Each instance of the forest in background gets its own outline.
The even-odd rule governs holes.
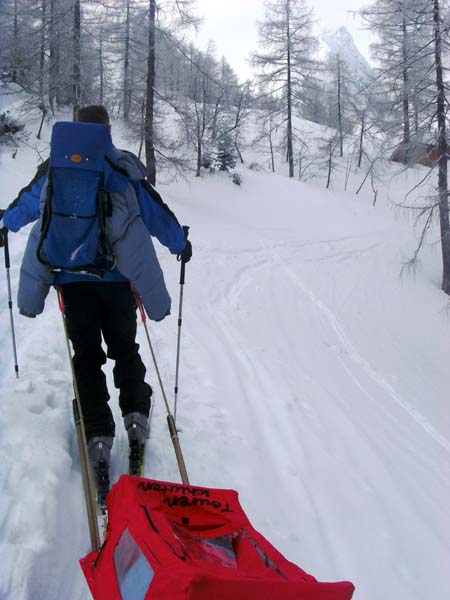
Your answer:
[[[441,0],[376,0],[360,10],[360,19],[376,36],[372,49],[373,69],[363,69],[346,50],[346,40],[337,40],[325,49],[316,32],[313,11],[305,0],[273,0],[265,3],[265,15],[259,25],[259,42],[250,59],[254,68],[254,79],[242,83],[225,58],[217,56],[213,41],[203,51],[195,46],[192,33],[202,20],[192,0],[3,0],[0,9],[0,80],[24,91],[23,123],[28,112],[39,111],[41,122],[54,119],[60,109],[70,109],[74,116],[81,105],[98,103],[107,105],[112,117],[124,120],[146,163],[149,181],[156,183],[157,171],[192,172],[197,176],[212,169],[231,171],[237,163],[245,163],[245,148],[257,144],[267,154],[267,164],[273,172],[280,157],[285,161],[289,178],[306,179],[311,163],[327,172],[327,188],[340,161],[349,160],[357,168],[364,168],[373,183],[377,160],[397,152],[397,159],[407,167],[425,153],[431,167],[425,179],[436,176],[436,193],[414,208],[424,224],[418,250],[436,216],[440,226],[443,263],[442,289],[450,295],[450,236],[448,174],[449,149],[447,127],[449,103],[450,8]],[[0,114],[0,138],[7,141],[22,125],[6,113]],[[313,141],[297,124],[300,118],[323,126]],[[249,140],[245,130],[250,119],[256,120],[256,136]]]

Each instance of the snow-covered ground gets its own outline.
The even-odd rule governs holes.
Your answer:
[[[195,255],[187,267],[183,324],[178,423],[190,481],[196,485],[237,488],[243,505],[253,523],[285,556],[321,580],[352,580],[356,586],[355,600],[449,600],[450,522],[447,509],[450,496],[450,422],[448,379],[450,323],[447,298],[440,290],[439,246],[426,247],[416,278],[400,277],[401,263],[412,255],[416,242],[411,224],[382,199],[372,208],[372,196],[332,191],[278,176],[244,169],[241,188],[221,174],[161,187],[162,195],[183,223],[190,225]],[[5,270],[0,268],[0,600],[87,600],[90,596],[77,561],[90,549],[71,409],[71,379],[60,316],[54,294],[48,300],[45,313],[32,321],[15,314],[21,380],[14,378],[7,300]],[[139,339],[156,400],[145,475],[156,479],[180,481],[146,341],[140,327]],[[157,247],[174,301],[172,317],[150,328],[168,394],[173,394],[178,305],[178,262],[163,248]],[[0,207],[4,207],[33,175],[38,156],[29,148],[21,148],[14,160],[7,149],[0,154]],[[112,474],[116,479],[126,466],[126,444],[108,364],[108,377],[118,432],[113,452]],[[13,290],[17,291],[19,268],[28,230],[10,236]],[[415,173],[397,178],[390,188],[394,200],[401,200]]]

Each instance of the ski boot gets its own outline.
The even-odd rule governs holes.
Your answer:
[[[99,510],[103,515],[106,511],[106,497],[109,492],[110,486],[109,467],[110,469],[110,455],[114,437],[102,436],[95,436],[88,441],[88,454],[95,480],[97,492],[97,502]]]
[[[145,445],[146,441],[149,437],[150,429],[147,416],[138,412],[132,412],[124,416],[124,422],[128,437],[130,450],[129,459],[129,474],[135,476],[142,477],[144,469],[144,461]]]

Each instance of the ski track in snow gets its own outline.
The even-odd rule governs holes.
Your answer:
[[[358,352],[346,334],[342,326],[336,316],[328,307],[315,296],[311,290],[306,289],[299,279],[287,265],[281,260],[280,264],[302,292],[306,296],[315,304],[335,332],[342,346],[345,350],[347,355],[355,365],[362,368],[367,374],[372,379],[391,396],[394,401],[405,410],[408,415],[434,439],[437,443],[450,452],[450,442],[443,436],[427,421],[423,415],[417,413],[385,379],[373,369],[370,365]]]
[[[282,406],[274,407],[278,384],[282,399],[294,394],[302,395],[302,387],[297,384],[288,390],[285,383],[287,376],[280,379],[279,364],[274,369],[273,360],[276,353],[270,353],[268,362],[255,359],[262,354],[246,350],[250,337],[241,333],[243,322],[249,317],[241,307],[256,304],[241,298],[247,288],[256,296],[259,290],[275,290],[282,287],[278,281],[263,285],[258,283],[265,274],[273,278],[273,273],[282,270],[301,292],[301,297],[296,300],[300,308],[317,322],[317,343],[325,344],[338,363],[341,371],[347,374],[351,384],[358,388],[362,400],[369,400],[374,414],[379,413],[390,422],[392,434],[380,442],[371,430],[368,419],[356,419],[342,397],[332,399],[342,405],[345,417],[355,437],[355,445],[348,442],[346,429],[338,444],[339,454],[335,456],[341,469],[354,468],[349,478],[358,479],[358,487],[375,502],[382,517],[378,534],[382,539],[391,541],[394,548],[396,540],[391,532],[395,527],[395,520],[390,513],[388,497],[396,498],[399,504],[404,504],[403,517],[406,532],[408,519],[414,520],[414,509],[420,507],[420,502],[415,506],[415,489],[411,499],[399,493],[396,483],[397,473],[390,472],[391,453],[399,445],[412,462],[417,461],[423,463],[423,469],[430,472],[430,486],[434,478],[443,479],[436,465],[429,465],[415,449],[413,439],[417,438],[416,424],[436,444],[448,451],[448,443],[426,420],[409,406],[400,395],[370,364],[356,349],[337,318],[278,256],[274,260],[272,247],[269,259],[258,259],[258,254],[252,257],[252,265],[233,270],[233,277],[227,286],[217,287],[212,298],[215,327],[220,331],[215,335],[207,334],[211,351],[211,339],[223,347],[214,351],[213,356],[221,356],[230,363],[226,378],[229,391],[224,397],[238,399],[234,412],[240,415],[241,428],[247,435],[232,433],[231,438],[245,446],[246,457],[250,454],[248,438],[260,446],[253,454],[264,457],[261,461],[272,485],[276,487],[287,474],[295,481],[299,490],[295,497],[305,496],[310,506],[305,512],[312,513],[322,537],[322,549],[333,545],[332,540],[336,525],[328,527],[320,523],[330,511],[307,484],[311,477],[304,465],[317,463],[314,457],[315,450],[308,443],[308,433],[304,429],[314,428],[323,429],[325,417],[314,408],[314,401],[301,401],[301,411],[290,410],[288,421]],[[365,473],[363,461],[354,460],[353,455],[365,446],[369,464],[377,464],[383,486],[390,494],[380,493],[370,473]],[[391,561],[401,563],[396,566],[413,594],[417,582],[408,561],[399,560],[392,551]],[[335,551],[327,552],[330,570],[339,572]],[[411,426],[405,425],[394,407],[399,406],[412,420]],[[448,542],[435,526],[435,535],[445,548]],[[271,298],[269,304],[275,310],[281,306],[280,298]],[[278,449],[272,453],[267,452],[267,440]],[[330,431],[321,431],[321,437],[327,438],[335,425],[331,423]],[[402,444],[398,431],[400,425],[406,441]],[[315,388],[321,380],[311,378],[310,383]],[[400,540],[396,551],[400,557],[403,544]],[[201,331],[201,322],[197,322],[195,329]],[[279,505],[273,505],[273,511],[279,511]],[[447,475],[444,480],[448,488],[449,480]],[[288,325],[284,339],[288,339]],[[235,472],[228,476],[236,478]],[[248,480],[246,475],[241,484]]]

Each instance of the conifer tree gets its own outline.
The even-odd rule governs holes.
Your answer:
[[[220,136],[217,145],[217,152],[215,158],[215,165],[218,170],[228,172],[236,167],[236,158],[235,147],[232,136],[227,132]]]
[[[275,0],[265,4],[266,11],[264,19],[259,25],[259,46],[264,50],[253,53],[253,63],[261,72],[259,79],[259,85],[266,93],[271,92],[283,99],[283,111],[286,121],[286,132],[287,160],[289,167],[289,176],[294,178],[294,146],[293,117],[295,109],[302,101],[304,89],[316,65],[313,59],[313,53],[316,42],[311,32],[312,28],[312,12],[307,6],[304,0]]]
[[[444,31],[448,34],[450,30],[450,19],[445,25],[442,13],[440,0],[433,0],[432,10],[433,22],[436,86],[436,101],[437,145],[439,154],[438,165],[438,188],[442,254],[443,260],[443,275],[442,288],[445,293],[450,295],[450,231],[449,208],[448,166],[449,154],[449,142],[447,136],[447,117],[449,110],[450,95],[448,81],[445,83],[443,54],[446,47],[447,53],[450,49],[449,41],[444,42]]]

